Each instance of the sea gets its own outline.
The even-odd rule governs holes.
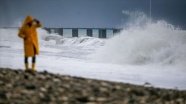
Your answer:
[[[37,29],[39,40],[40,54],[36,56],[36,68],[38,71],[42,71],[46,70],[52,73],[66,75],[110,81],[134,84],[139,85],[147,86],[154,87],[170,89],[186,90],[186,30],[183,30],[172,25],[164,20],[159,20],[155,21],[151,20],[146,16],[144,14],[140,14],[130,19],[122,26],[123,30],[119,33],[106,39],[101,39],[95,36],[93,37],[88,37],[82,32],[80,37],[67,37],[61,36],[56,33],[49,33],[43,29]],[[0,28],[0,68],[11,68],[15,70],[19,69],[24,70],[24,59],[23,40],[18,37],[18,29],[14,28]],[[31,57],[28,62],[31,63]],[[67,32],[66,35],[71,34]]]

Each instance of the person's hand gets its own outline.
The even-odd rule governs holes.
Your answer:
[[[39,21],[40,20],[35,19],[34,20],[38,25]]]

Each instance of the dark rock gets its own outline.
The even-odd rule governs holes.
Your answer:
[[[166,101],[170,101],[171,99],[171,95],[167,94],[166,94],[161,98],[164,99]]]
[[[43,73],[44,74],[48,74],[48,71],[44,70]]]
[[[6,91],[0,91],[0,99],[6,99],[7,98],[6,95]]]
[[[48,71],[46,70],[43,71],[45,72],[43,73],[48,74]]]
[[[14,70],[15,74],[19,74],[20,71],[18,70]]]
[[[25,85],[25,88],[28,90],[35,90],[36,88],[36,86],[34,85]]]
[[[84,103],[90,102],[89,101],[89,100],[87,96],[83,96],[83,97],[76,98],[79,102]]]
[[[152,95],[158,95],[157,91],[158,92],[156,89],[151,89],[149,91],[151,96]]]
[[[5,86],[5,83],[1,81],[0,82],[0,87],[3,86]]]
[[[131,94],[132,93],[137,96],[144,96],[145,95],[143,91],[137,90],[133,90],[135,89],[131,90]]]
[[[128,102],[128,104],[136,104],[136,99],[132,97],[131,97]]]
[[[29,79],[29,75],[25,74],[27,75],[24,75],[24,79],[27,79],[25,80]]]
[[[113,89],[110,91],[114,92],[118,90],[116,88],[111,88]]]

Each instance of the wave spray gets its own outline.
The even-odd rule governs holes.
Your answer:
[[[172,25],[162,20],[161,20],[154,22],[150,21],[147,16],[146,16],[142,13],[136,12],[129,15],[131,16],[128,23],[126,23],[125,27],[121,33],[106,41],[105,46],[103,47],[99,50],[93,56],[96,61],[101,62],[119,64],[126,65],[124,64],[137,65],[151,65],[149,64],[158,65],[178,65],[182,67],[182,68],[186,67],[186,31],[176,28]]]

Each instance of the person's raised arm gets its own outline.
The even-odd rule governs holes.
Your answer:
[[[34,21],[36,24],[35,25],[37,28],[42,26],[42,25],[40,21],[36,19],[34,19]]]

